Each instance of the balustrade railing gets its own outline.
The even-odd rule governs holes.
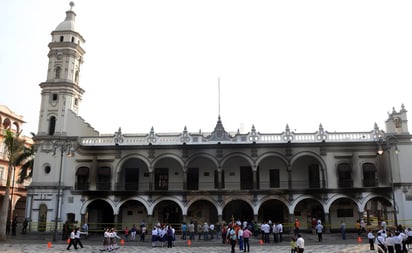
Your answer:
[[[214,139],[209,139],[210,133],[196,133],[183,135],[183,133],[172,133],[164,134],[160,133],[142,134],[127,134],[105,135],[94,137],[84,137],[80,138],[80,145],[85,146],[100,146],[123,145],[170,145],[193,144],[201,145],[214,144],[219,142],[224,143],[249,144],[252,143],[284,143],[288,142],[299,143],[316,143],[324,141],[327,142],[375,142],[373,135],[373,131],[369,132],[326,132],[304,133],[294,133],[296,132],[274,134],[262,133],[257,132],[244,134],[238,133],[232,136],[230,140],[221,141]]]

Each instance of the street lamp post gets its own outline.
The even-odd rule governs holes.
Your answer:
[[[398,140],[395,136],[391,135],[386,135],[382,132],[380,132],[377,136],[376,141],[378,145],[378,149],[377,154],[381,156],[384,154],[385,150],[387,150],[387,158],[388,156],[387,163],[389,168],[391,184],[392,198],[393,205],[394,219],[394,223],[396,227],[398,225],[397,214],[396,203],[395,192],[394,181],[392,164],[393,160],[393,155],[391,152],[393,148],[395,156],[396,154],[397,156],[399,152],[398,145],[397,147]]]
[[[52,143],[53,145],[53,155],[55,155],[57,150],[61,151],[60,152],[59,176],[58,180],[57,189],[56,209],[55,212],[55,222],[54,226],[53,241],[57,241],[58,228],[58,224],[61,210],[60,209],[60,204],[61,200],[60,200],[62,196],[61,187],[62,182],[61,181],[62,175],[63,161],[64,155],[66,151],[69,156],[72,154],[72,149],[71,151],[72,146],[71,142],[68,140],[59,140]]]

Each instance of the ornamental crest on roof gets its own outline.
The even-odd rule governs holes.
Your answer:
[[[211,135],[206,138],[210,141],[231,141],[231,137],[225,130],[222,123],[220,116],[219,115],[217,123],[214,130],[211,134]]]

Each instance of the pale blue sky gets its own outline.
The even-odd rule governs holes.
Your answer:
[[[316,132],[321,122],[327,131],[371,131],[375,122],[383,129],[388,112],[404,103],[407,109],[412,110],[412,1],[330,1],[264,1],[220,0],[196,1],[146,0],[90,1],[74,1],[78,27],[86,42],[84,47],[86,51],[80,77],[80,85],[85,91],[79,114],[101,133],[112,133],[120,127],[126,133],[147,133],[153,125],[156,132],[181,132],[186,125],[190,132],[213,131],[218,115],[218,76],[221,84],[221,115],[226,131],[235,131],[240,128],[249,131],[253,123],[258,131],[276,133],[284,131],[286,124],[298,132]],[[50,34],[65,17],[70,2],[66,0],[1,0],[0,5],[0,73],[1,91],[0,102],[25,118],[24,133],[37,132],[38,117],[40,105],[40,89],[38,84],[46,80],[48,44],[52,38]]]

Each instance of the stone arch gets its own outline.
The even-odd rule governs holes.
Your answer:
[[[116,188],[120,190],[142,190],[146,191],[149,190],[150,178],[145,176],[145,173],[150,173],[149,161],[140,155],[133,154],[122,158],[120,162],[115,166],[115,171],[114,173]]]
[[[326,214],[325,208],[323,204],[319,199],[314,196],[306,195],[302,195],[295,199],[291,205],[290,210],[294,215],[294,217],[300,220],[301,228],[304,229],[311,229],[312,223],[312,219],[320,220],[324,222],[327,217],[325,217],[325,212]]]
[[[215,204],[214,202],[209,199],[205,198],[199,198],[194,201],[191,201],[190,205],[187,206],[187,218],[189,221],[192,220],[198,222],[198,224],[204,224],[202,223],[206,222],[209,224],[214,223],[212,224],[216,224],[219,220],[218,221],[219,214],[218,209]]]
[[[154,167],[160,160],[167,158],[170,158],[174,160],[180,164],[180,165],[182,169],[184,167],[184,163],[181,158],[177,155],[170,153],[165,153],[160,155],[154,159],[152,163]]]
[[[149,211],[149,215],[153,215],[153,222],[168,223],[174,224],[182,222],[183,215],[186,215],[187,211],[186,207],[175,197],[163,197],[158,199],[153,202]]]
[[[288,221],[289,212],[288,203],[283,199],[277,198],[273,196],[268,196],[261,200],[259,205],[258,206],[259,209],[258,214],[258,220],[261,221],[268,221],[284,223]]]
[[[300,152],[293,156],[290,161],[290,167],[292,175],[292,187],[297,188],[327,188],[327,173],[325,161],[317,154],[313,152],[305,151],[304,152]],[[313,163],[307,164],[308,175],[306,176],[302,174],[296,174],[294,169],[297,164],[306,157],[315,161],[319,164],[319,168],[311,165],[318,165]],[[298,180],[294,179],[298,178]],[[304,182],[298,182],[303,181]]]
[[[186,160],[186,164],[190,164],[193,161],[199,158],[201,158],[203,157],[208,159],[214,163],[215,165],[215,167],[217,167],[219,166],[219,162],[217,161],[216,156],[214,156],[208,153],[204,152],[200,153],[196,153],[192,155]]]
[[[256,165],[255,164],[253,160],[247,154],[240,152],[231,152],[223,158],[220,163],[222,165],[226,163],[229,160],[235,157],[240,157],[246,160],[252,166]]]
[[[354,198],[343,194],[337,194],[330,196],[326,204],[325,205],[325,210],[328,211],[329,211],[330,207],[333,203],[335,201],[338,199],[343,198],[351,199],[354,203],[356,203],[358,210],[358,212],[361,212],[363,209],[360,202]]]
[[[231,222],[232,216],[236,221],[238,220],[244,222],[242,221],[247,221],[249,222],[254,220],[254,217],[257,212],[256,207],[249,201],[244,199],[239,196],[240,197],[234,197],[227,201],[223,208],[222,213],[222,220],[227,222]]]
[[[110,227],[114,225],[115,205],[111,200],[107,199],[99,198],[94,199],[90,199],[84,203],[81,209],[81,214],[85,214],[85,222],[89,224],[89,231],[103,231],[106,227]]]
[[[258,189],[270,189],[277,188],[286,189],[288,188],[289,174],[289,168],[288,163],[284,156],[276,152],[267,152],[258,158],[256,162],[258,168],[256,177]]]
[[[266,152],[261,155],[260,155],[256,161],[256,164],[259,165],[259,163],[263,160],[268,157],[275,157],[282,161],[286,165],[288,165],[288,161],[283,154],[276,152]]]
[[[356,221],[359,220],[359,202],[352,198],[338,194],[340,195],[335,196],[334,201],[328,201],[328,210],[330,218],[330,228],[333,230],[338,230],[340,227],[340,225],[343,221],[347,224],[356,224]]]
[[[118,215],[118,223],[121,223],[121,227],[131,226],[129,225],[143,222],[147,223],[148,213],[148,206],[147,201],[138,195],[137,197],[128,198],[124,200],[120,201],[116,207],[115,211]]]

